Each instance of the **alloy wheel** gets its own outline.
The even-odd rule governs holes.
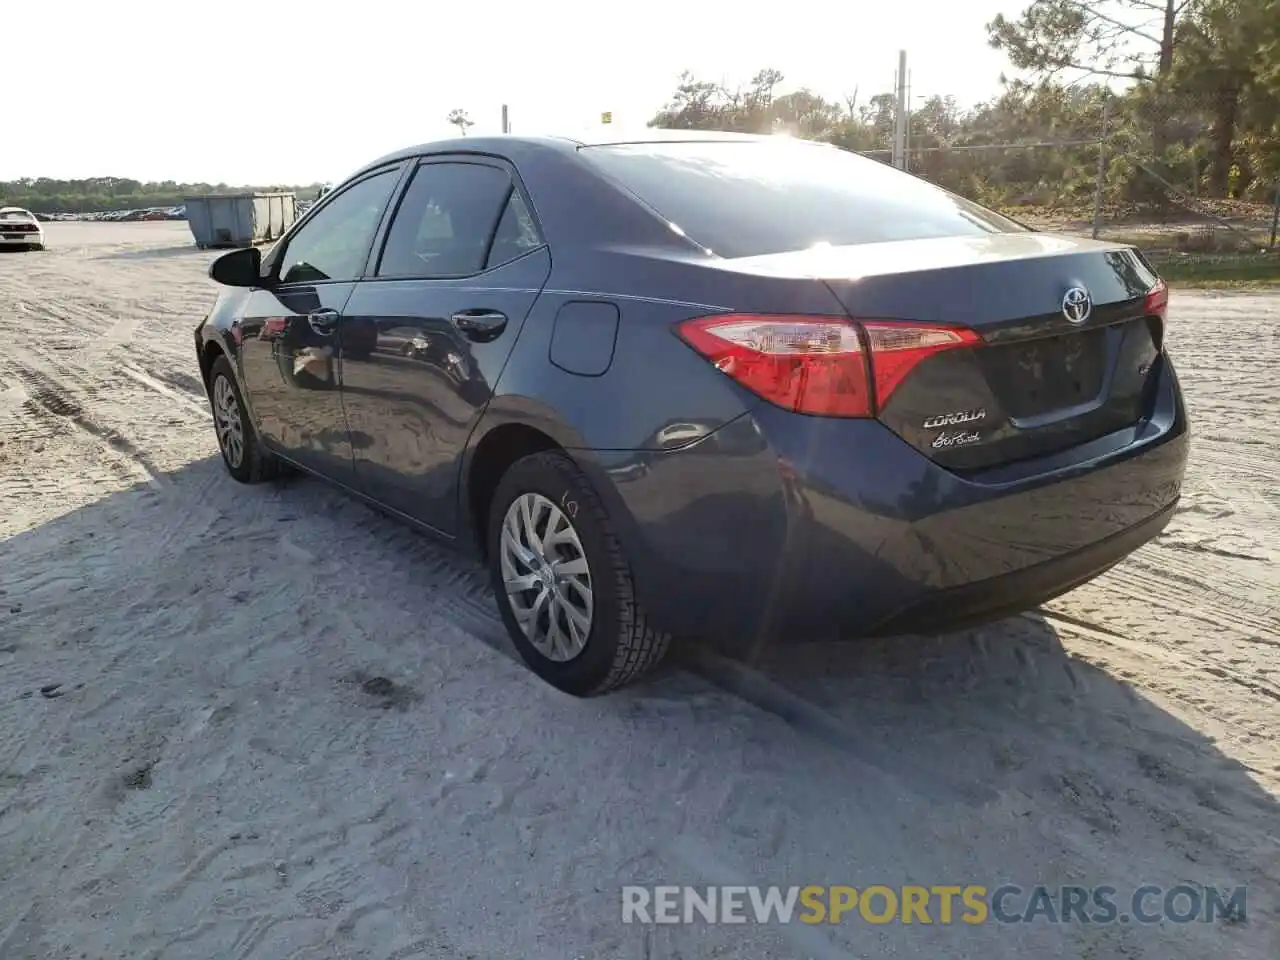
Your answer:
[[[219,376],[215,379],[213,394],[213,410],[215,418],[215,428],[221,449],[232,469],[238,469],[242,464],[245,452],[245,445],[243,427],[239,405],[233,386],[225,376]]]
[[[549,499],[537,493],[526,493],[516,498],[505,512],[500,539],[500,563],[502,577],[514,617],[528,641],[538,652],[552,661],[566,662],[580,655],[585,647],[592,625],[594,602],[590,569],[582,543],[568,515]]]

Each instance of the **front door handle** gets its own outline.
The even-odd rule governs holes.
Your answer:
[[[451,321],[462,334],[474,342],[482,343],[494,340],[503,332],[508,321],[507,317],[500,312],[487,310],[467,310],[452,314]]]
[[[313,332],[321,336],[331,336],[340,317],[339,311],[329,308],[322,308],[310,312],[307,316],[307,321]]]

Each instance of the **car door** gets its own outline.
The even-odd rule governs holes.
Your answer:
[[[304,467],[350,485],[353,478],[351,443],[339,390],[344,342],[341,318],[357,278],[364,272],[377,233],[401,173],[400,164],[373,172],[332,194],[264,260],[264,286],[251,292],[239,324],[241,370],[251,415],[265,444]],[[359,349],[359,336],[352,338]]]
[[[376,265],[358,285],[346,307],[347,323],[365,331],[373,343],[369,354],[344,358],[342,395],[353,439],[357,488],[385,505],[452,536],[457,530],[457,488],[461,455],[512,349],[527,314],[550,273],[550,257],[513,168],[496,159],[455,155],[423,159],[413,172],[389,227]]]

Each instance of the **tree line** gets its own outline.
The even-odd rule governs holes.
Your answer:
[[[1002,81],[999,95],[970,109],[961,109],[953,97],[933,96],[910,111],[910,170],[971,198],[996,206],[1078,207],[1093,201],[1100,159],[1104,167],[1104,199],[1111,205],[1163,205],[1195,199],[1269,202],[1280,179],[1280,0],[1033,0],[1017,18],[998,16],[986,26],[990,45],[1005,52],[1024,78]],[[736,89],[684,74],[669,103],[650,122],[656,126],[753,132],[785,131],[889,160],[896,109],[895,96],[884,91],[861,101],[857,92],[834,102],[804,88],[785,91],[781,72],[767,68]],[[40,212],[82,212],[179,205],[186,195],[239,191],[225,184],[150,182],[108,177],[79,180],[27,179],[0,184],[0,205],[18,205]],[[293,190],[305,199],[316,196],[320,185],[257,188]],[[449,118],[465,133],[466,111],[456,110]]]
[[[181,183],[173,181],[145,182],[126,178],[106,177],[93,177],[82,179],[25,178],[8,182],[0,181],[0,206],[16,206],[40,213],[83,213],[181,206],[187,196],[234,193],[249,191],[293,191],[302,199],[315,199],[321,184],[299,185],[234,186],[223,183]]]
[[[1025,79],[1001,80],[1001,94],[970,109],[960,109],[953,97],[932,96],[909,112],[909,157],[911,171],[978,201],[999,206],[1077,207],[1093,200],[1101,159],[1104,171],[1104,201],[1121,205],[1165,205],[1190,199],[1271,201],[1280,177],[1280,0],[1034,0],[1016,19],[999,16],[986,26],[991,45],[1006,52]],[[766,68],[735,89],[684,74],[668,105],[651,119],[652,126],[763,133],[784,131],[890,160],[896,111],[895,95],[881,92],[861,102],[857,92],[836,102],[804,89],[783,92],[783,74]]]

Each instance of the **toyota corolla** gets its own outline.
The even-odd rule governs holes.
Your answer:
[[[251,248],[222,255],[209,272],[225,289],[194,337],[223,459],[236,481],[263,482],[292,467],[319,476],[387,512],[474,553],[488,566],[501,615],[522,658],[544,680],[575,695],[598,694],[640,677],[677,638],[699,637],[742,648],[780,641],[910,633],[981,623],[1033,607],[1093,578],[1157,535],[1175,512],[1188,453],[1188,422],[1166,342],[1167,288],[1147,260],[1131,246],[1039,233],[897,170],[830,146],[782,138],[648,131],[636,142],[477,136],[410,148],[372,163],[324,196],[267,254]]]

